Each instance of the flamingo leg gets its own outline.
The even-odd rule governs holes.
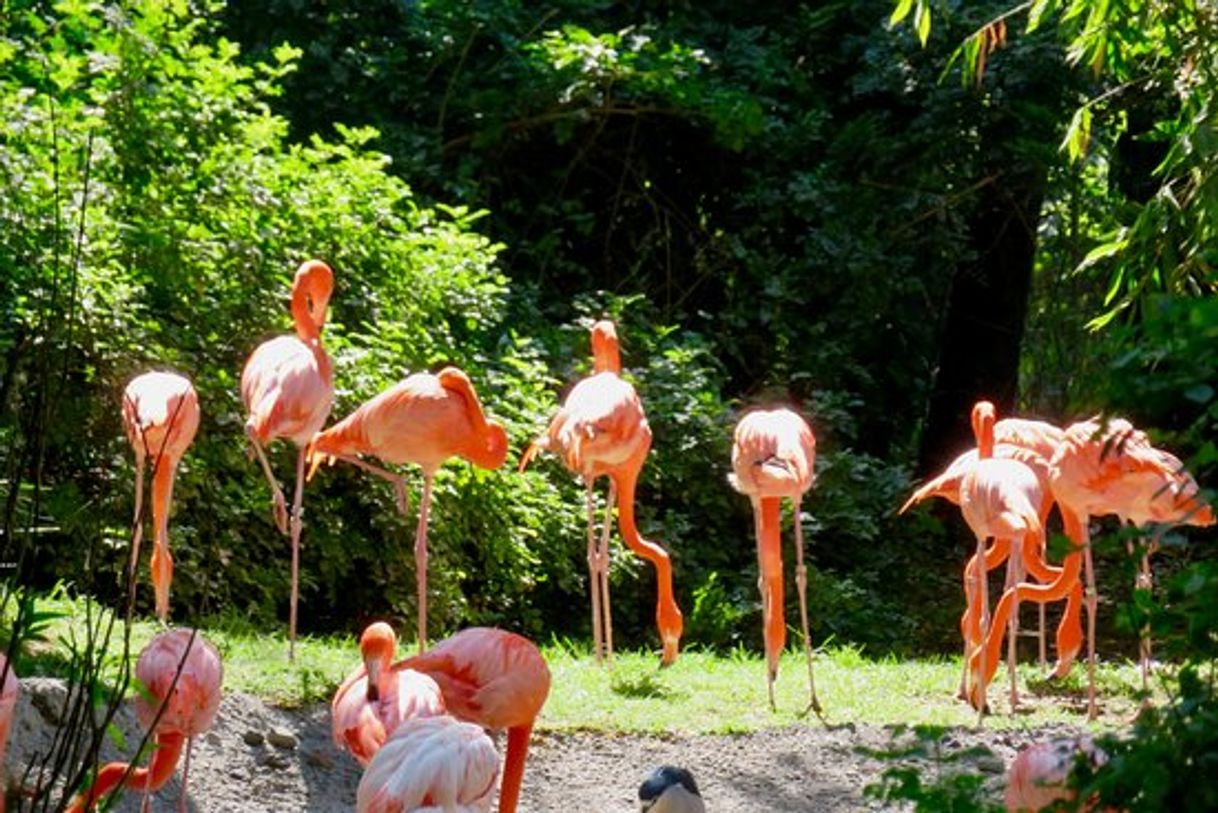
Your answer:
[[[275,523],[280,532],[289,535],[289,527],[284,495],[272,472],[271,468],[261,444],[251,434],[247,433],[252,447],[255,452],[265,476],[271,488],[273,497],[273,514]]]
[[[425,473],[416,534],[415,550],[418,614],[418,650],[421,655],[426,650],[427,632],[426,605],[427,587],[426,583],[428,558],[427,547],[427,533],[433,478],[432,473]]]
[[[306,450],[302,447],[299,451],[298,456],[295,489],[290,521],[291,549],[291,584],[289,618],[289,661],[294,661],[294,650],[297,624],[299,577],[299,553],[302,524],[302,508]]]
[[[804,562],[804,549],[802,533],[802,524],[800,516],[800,500],[795,500],[795,540],[796,562],[796,579],[799,592],[800,604],[801,624],[809,676],[810,700],[809,709],[815,712],[819,717],[823,712],[816,693],[813,666],[813,652],[810,641],[810,629],[807,605],[807,571]]]
[[[1086,582],[1087,631],[1088,661],[1088,720],[1094,720],[1097,715],[1095,676],[1095,634],[1098,599],[1091,548],[1089,540],[1089,533],[1084,520],[1083,525],[1083,551]]]
[[[605,518],[602,526],[597,557],[602,596],[602,602],[604,639],[606,648],[606,657],[611,668],[613,664],[613,644],[609,576],[609,544],[616,498],[616,485],[611,478],[607,498]]]
[[[144,469],[145,459],[143,455],[137,455],[136,464],[135,495],[134,516],[132,522],[132,541],[128,574],[128,596],[129,610],[133,608],[136,590],[139,556],[143,533],[143,514]]]
[[[602,665],[602,640],[600,594],[600,584],[595,527],[595,496],[592,482],[589,478],[586,483],[587,540],[587,558],[592,607],[592,621],[594,660],[597,666]]]
[[[193,743],[193,737],[189,737],[187,741],[182,777],[182,781],[179,802],[179,813],[187,813],[188,809],[187,804],[188,799],[187,788],[187,782]]]
[[[355,456],[338,454],[331,456],[362,469],[389,482],[395,490],[395,501],[399,510],[404,516],[408,514],[409,504],[409,494],[405,477],[365,461]],[[318,464],[314,463],[314,470]]]
[[[1045,669],[1047,662],[1046,639],[1046,604],[1038,604],[1038,664],[1042,671]]]
[[[1158,535],[1156,535],[1146,547],[1141,558],[1139,570],[1135,583],[1135,589],[1142,589],[1149,592],[1153,587],[1153,576],[1149,563],[1149,557],[1158,547]],[[1151,654],[1151,642],[1149,624],[1142,626],[1140,633],[1139,652],[1140,667],[1144,692],[1149,692],[1149,678]]]
[[[976,594],[979,598],[979,613],[980,639],[978,649],[980,669],[979,685],[977,695],[980,699],[978,703],[978,727],[982,725],[986,708],[986,685],[987,679],[986,646],[989,630],[989,616],[987,576],[988,572],[985,566],[985,537],[978,537],[976,559],[978,565],[975,569]]]
[[[1017,639],[1019,628],[1019,621],[1018,617],[1019,607],[1018,593],[1016,591],[1012,604],[1012,610],[1009,621],[1007,658],[1010,687],[1010,704],[1012,712],[1018,704],[1018,695],[1016,671]],[[1009,557],[1004,592],[1011,589],[1023,581],[1024,576],[1021,557],[1017,552]]]

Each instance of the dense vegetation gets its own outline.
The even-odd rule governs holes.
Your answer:
[[[961,530],[954,516],[893,516],[914,475],[933,469],[958,451],[967,407],[978,395],[1064,422],[1099,408],[1120,410],[1188,458],[1200,482],[1214,482],[1216,302],[1206,247],[1212,153],[1197,96],[1179,95],[1171,71],[1212,90],[1213,39],[1158,40],[1166,73],[1123,94],[1109,91],[1140,76],[1135,42],[1109,73],[1080,69],[1062,44],[1076,17],[964,52],[965,82],[941,76],[952,49],[1004,8],[1000,3],[936,3],[927,48],[909,27],[886,28],[892,2],[748,3],[429,2],[231,3],[143,0],[121,3],[9,1],[0,17],[0,172],[0,435],[5,583],[44,588],[60,578],[113,598],[126,551],[133,475],[119,421],[119,393],[131,375],[152,365],[179,369],[195,379],[205,417],[174,494],[175,619],[234,613],[268,625],[286,618],[287,546],[272,524],[266,485],[245,452],[237,382],[244,358],[260,340],[287,329],[287,285],[298,261],[316,255],[334,265],[338,283],[323,341],[336,361],[337,417],[407,373],[453,362],[465,368],[519,450],[544,426],[565,386],[587,370],[587,326],[594,317],[614,317],[656,436],[640,496],[642,529],[671,550],[690,643],[760,643],[749,505],[725,484],[731,425],[743,407],[780,398],[803,407],[819,434],[818,486],[803,506],[811,548],[814,633],[883,651],[942,650],[954,637]],[[432,523],[431,604],[435,630],[491,622],[532,634],[587,636],[582,488],[552,462],[520,475],[453,464],[440,475]],[[413,617],[412,520],[401,519],[384,484],[342,467],[322,471],[307,489],[302,622],[306,630],[354,629],[372,616]],[[616,628],[627,643],[652,643],[653,575],[643,562],[614,554]],[[277,447],[272,461],[287,478],[293,450]],[[1125,574],[1110,566],[1113,592],[1129,594]]]

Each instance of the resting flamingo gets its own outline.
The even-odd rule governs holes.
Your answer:
[[[4,654],[0,652],[0,813],[5,812],[7,784],[5,769],[5,756],[8,738],[21,690],[20,681],[8,662]]]
[[[449,714],[492,730],[507,729],[507,742],[498,809],[499,813],[514,813],[518,804],[532,727],[548,696],[551,678],[548,667],[536,645],[521,636],[494,628],[468,628],[441,642],[427,652],[401,661],[395,668],[409,668],[431,676],[440,687]]]
[[[758,587],[761,593],[767,668],[767,687],[771,709],[775,708],[773,686],[786,638],[781,541],[781,499],[790,498],[794,505],[796,580],[799,593],[801,626],[809,674],[810,708],[820,715],[821,709],[815,688],[807,606],[807,575],[803,552],[802,524],[800,511],[803,495],[813,485],[816,442],[811,428],[799,414],[788,408],[751,411],[741,418],[735,429],[732,456],[733,473],[729,479],[734,488],[750,498],[754,513],[759,569]]]
[[[133,701],[137,718],[145,728],[150,729],[154,743],[150,766],[133,769],[126,763],[109,763],[99,770],[92,785],[76,797],[68,809],[68,813],[82,813],[91,809],[102,796],[120,787],[142,788],[145,794],[158,789],[168,781],[175,769],[184,743],[186,751],[179,808],[182,813],[186,812],[187,784],[192,738],[209,729],[213,723],[219,706],[223,669],[220,657],[215,648],[200,635],[188,629],[177,629],[159,633],[141,652],[134,674],[147,692],[138,694]]]
[[[1078,584],[1080,566],[1085,569],[1086,583],[1088,666],[1088,716],[1093,720],[1097,713],[1094,679],[1095,653],[1094,649],[1096,596],[1088,526],[1089,517],[1127,512],[1128,493],[1137,493],[1157,482],[1156,488],[1171,489],[1178,476],[1170,461],[1151,445],[1145,434],[1123,419],[1093,419],[1074,424],[1065,430],[1065,438],[1050,464],[1052,491],[1063,517],[1066,534],[1075,545],[1053,583],[1040,586],[1021,584],[1006,592],[995,610],[995,625],[1009,616],[1014,600],[1051,595],[1053,600],[1069,595],[1067,611],[1080,602]],[[1001,645],[1001,631],[992,629],[985,650],[993,654]],[[1185,500],[1187,512],[1208,519],[1195,497]],[[975,662],[969,665],[975,675],[979,664]]]
[[[971,629],[969,638],[976,641],[975,652],[981,655],[982,682],[970,687],[970,693],[979,698],[977,709],[984,714],[986,690],[985,681],[991,673],[986,671],[984,644],[988,620],[988,590],[985,576],[986,538],[1024,540],[1023,550],[1038,549],[1043,532],[1038,513],[1043,497],[1042,487],[1034,472],[1025,464],[1013,459],[998,459],[993,456],[995,411],[990,401],[979,401],[973,408],[972,421],[978,445],[978,462],[964,474],[960,484],[960,507],[965,520],[977,539],[977,551],[972,561],[975,578],[974,594],[978,606],[975,636]],[[1010,696],[1012,707],[1018,702],[1012,662]]]
[[[502,425],[487,419],[469,376],[455,367],[446,367],[436,374],[416,373],[374,397],[338,423],[316,436],[309,447],[310,477],[325,458],[340,458],[388,479],[399,492],[399,509],[405,512],[404,486],[401,477],[358,459],[355,455],[368,453],[394,464],[409,463],[419,464],[423,474],[423,489],[415,538],[415,549],[418,613],[418,648],[421,653],[427,645],[427,538],[429,509],[435,472],[452,456],[458,456],[480,467],[493,470],[502,465],[507,454],[507,435]]]
[[[493,743],[480,726],[445,716],[405,720],[370,762],[358,786],[356,809],[358,813],[488,813],[491,809],[499,772],[499,758]]]
[[[595,372],[575,384],[543,436],[538,437],[523,454],[518,468],[522,471],[539,451],[547,449],[559,455],[569,470],[581,476],[586,488],[589,577],[591,585],[594,650],[595,661],[600,665],[603,654],[612,663],[612,631],[609,589],[609,520],[616,501],[619,527],[623,541],[637,555],[652,562],[656,569],[657,585],[656,619],[663,649],[660,664],[667,666],[677,660],[684,619],[673,595],[670,555],[659,545],[643,538],[637,530],[634,507],[637,482],[651,445],[652,434],[635,388],[620,377],[620,354],[615,325],[604,319],[593,325],[591,333]],[[594,531],[594,481],[603,474],[610,479],[604,528],[598,546]]]
[[[281,532],[289,533],[283,494],[273,475],[263,447],[276,438],[287,438],[298,446],[295,491],[290,521],[291,553],[291,583],[289,621],[289,660],[293,660],[297,618],[299,553],[306,445],[322,427],[331,410],[334,392],[331,362],[320,341],[328,304],[333,288],[333,274],[329,266],[319,260],[308,260],[296,271],[291,296],[291,309],[296,335],[280,336],[260,344],[246,361],[241,380],[242,398],[249,415],[244,428],[272,490],[275,523]]]
[[[1037,811],[1048,808],[1055,803],[1072,801],[1077,794],[1066,786],[1069,774],[1080,756],[1089,761],[1093,767],[1099,767],[1107,761],[1105,753],[1095,745],[1088,734],[1077,737],[1058,738],[1033,744],[1020,751],[1007,770],[1007,784],[1004,796],[1005,807],[1009,811]],[[1092,805],[1084,805],[1081,809],[1090,810]]]
[[[359,641],[364,664],[345,679],[334,695],[331,710],[332,735],[335,745],[348,751],[365,767],[391,734],[403,721],[417,717],[432,717],[445,712],[443,698],[435,681],[420,672],[390,666],[396,654],[396,637],[391,627],[383,622],[376,622],[366,628]]]
[[[164,372],[148,372],[133,378],[124,390],[122,412],[126,435],[134,451],[136,463],[136,490],[131,557],[128,575],[130,595],[134,595],[143,523],[142,506],[145,460],[151,456],[153,463],[153,485],[152,510],[155,535],[150,567],[154,588],[156,613],[162,624],[167,620],[173,567],[168,540],[168,518],[177,466],[195,437],[200,418],[198,397],[190,381],[181,375]]]

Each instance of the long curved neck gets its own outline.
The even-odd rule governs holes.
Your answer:
[[[100,769],[92,786],[76,797],[66,813],[83,813],[91,809],[101,797],[119,787],[159,789],[172,777],[186,738],[179,732],[167,732],[154,736],[155,747],[148,767],[131,770],[128,763],[108,763]]]
[[[499,813],[515,813],[520,795],[532,727],[531,723],[526,725],[510,727],[507,731],[507,742],[501,783],[498,809]]]
[[[178,460],[167,454],[162,454],[156,465],[156,472],[154,477],[153,488],[152,510],[156,544],[161,547],[168,546],[168,518]]]
[[[610,372],[617,374],[621,373],[620,351],[616,341],[606,341],[594,346],[593,368],[595,373]]]
[[[781,548],[781,497],[763,497],[758,500],[759,517],[757,526],[759,567],[762,584],[764,635],[767,663],[772,675],[777,672],[779,658],[785,645],[786,632],[783,599],[783,566]]]
[[[310,306],[310,296],[307,283],[293,286],[290,309],[297,335],[302,341],[311,344],[320,340],[320,325],[314,316]]]

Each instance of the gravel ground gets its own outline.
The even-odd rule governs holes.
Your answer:
[[[876,779],[887,763],[861,752],[859,748],[883,749],[893,744],[890,730],[873,726],[826,728],[813,720],[807,725],[736,735],[663,736],[541,731],[534,734],[520,813],[626,813],[637,809],[637,786],[653,767],[666,763],[687,767],[694,773],[710,813],[874,810],[879,804],[862,796],[862,787]],[[320,705],[301,710],[278,710],[249,695],[231,694],[224,698],[215,727],[195,743],[189,778],[190,811],[351,811],[360,774],[359,765],[330,742],[328,708]],[[64,690],[57,680],[26,680],[10,744],[9,775],[18,775],[35,755],[48,749]],[[1020,746],[1047,732],[960,731],[952,732],[945,742],[948,751],[986,744],[994,753],[971,760],[998,784],[1005,763]],[[153,811],[176,811],[181,786],[180,773],[154,797]],[[141,736],[132,714],[125,708],[117,721],[131,750]],[[131,792],[115,811],[138,811],[140,794]],[[121,758],[116,742],[107,742],[105,758]]]

